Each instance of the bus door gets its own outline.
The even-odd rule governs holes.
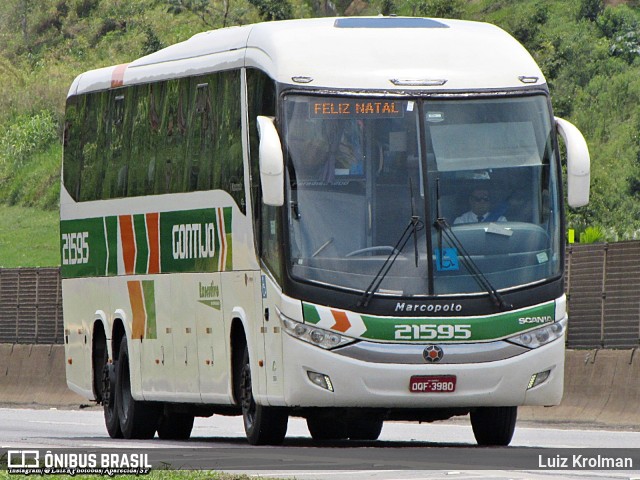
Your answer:
[[[201,402],[199,382],[196,317],[196,296],[199,280],[199,275],[173,275],[171,281],[171,296],[173,324],[172,329],[174,353],[174,367],[173,378],[175,391],[183,401]]]
[[[228,389],[228,364],[227,339],[229,334],[226,330],[223,313],[221,282],[221,274],[205,274],[197,276],[197,283],[194,287],[197,294],[197,300],[195,304],[196,333],[197,341],[199,380],[199,386],[202,402],[207,403],[225,403],[229,402]]]
[[[265,356],[265,370],[266,392],[270,399],[270,405],[276,405],[279,403],[273,403],[273,398],[283,398],[284,392],[283,378],[284,372],[283,365],[282,338],[281,325],[278,312],[281,308],[281,292],[272,279],[263,274],[261,277],[261,292],[263,309],[262,314],[262,326],[261,330],[263,337]]]

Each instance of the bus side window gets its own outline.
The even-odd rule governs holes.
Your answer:
[[[213,146],[214,176],[215,188],[223,189],[231,195],[242,212],[245,213],[244,172],[241,136],[240,77],[238,71],[230,71],[217,74],[217,89],[214,116]]]
[[[190,128],[189,156],[191,163],[189,185],[189,190],[209,190],[212,186],[212,156],[211,147],[213,134],[212,129],[212,108],[210,94],[210,84],[214,82],[211,76],[204,79],[197,78],[196,92]]]
[[[105,159],[106,163],[112,167],[106,169],[107,173],[104,178],[102,198],[114,198],[123,197],[126,193],[126,175],[125,171],[126,167],[124,130],[125,122],[125,93],[123,89],[119,89],[110,92],[109,107],[109,113],[107,129],[106,148],[107,155]]]

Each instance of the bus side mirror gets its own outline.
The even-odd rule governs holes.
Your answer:
[[[561,118],[555,117],[558,132],[563,139],[567,150],[567,171],[568,193],[568,203],[570,207],[578,207],[586,205],[589,201],[590,173],[590,158],[587,144],[581,132],[571,123]]]
[[[282,206],[284,203],[284,163],[282,149],[279,135],[275,127],[273,117],[258,116],[257,121],[258,131],[260,139],[259,146],[259,164],[263,203],[272,206]]]

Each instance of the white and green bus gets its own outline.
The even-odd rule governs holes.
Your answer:
[[[354,17],[272,22],[210,31],[129,63],[87,72],[75,79],[67,99],[61,196],[61,259],[67,379],[70,389],[102,405],[110,437],[187,439],[195,416],[242,415],[250,444],[279,444],[285,438],[289,416],[304,417],[313,439],[378,439],[384,420],[432,421],[468,414],[479,445],[506,445],[511,441],[519,405],[558,405],[563,391],[565,333],[568,319],[563,284],[564,253],[563,176],[557,134],[565,139],[568,205],[578,207],[589,201],[589,156],[585,141],[574,125],[553,116],[547,84],[538,66],[521,45],[501,29],[484,23],[422,18]]]

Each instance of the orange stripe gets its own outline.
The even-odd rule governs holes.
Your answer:
[[[135,243],[135,239],[133,227],[133,221],[132,216],[119,216],[123,260],[126,274],[130,275],[134,273],[136,252]]]
[[[149,253],[148,274],[156,274],[160,272],[160,262],[159,239],[159,213],[148,213],[146,216],[147,231],[149,246]]]
[[[331,328],[344,333],[351,327],[351,325],[345,312],[336,310],[330,310],[336,322]]]
[[[116,88],[124,85],[124,75],[125,71],[129,64],[122,64],[115,67],[112,73],[111,88]]]
[[[140,281],[128,281],[127,283],[132,312],[132,339],[142,339],[144,336],[144,330],[146,319],[146,315],[144,305],[144,301],[142,287]]]

